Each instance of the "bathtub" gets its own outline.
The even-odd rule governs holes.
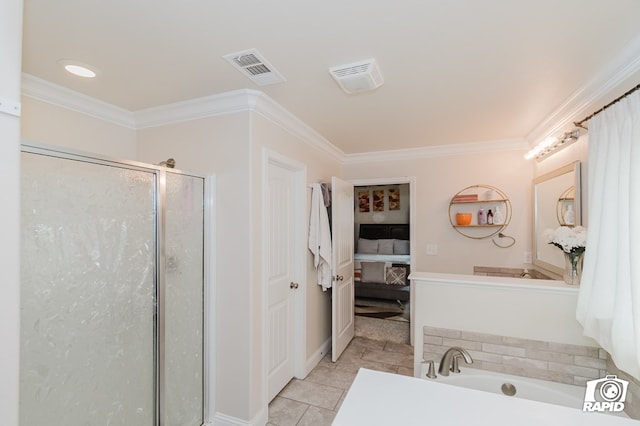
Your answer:
[[[504,395],[574,408],[582,409],[585,391],[584,387],[565,384],[511,375],[461,366],[461,373],[450,373],[448,377],[437,374],[438,363],[435,367],[437,378],[433,379],[426,377],[427,371],[427,365],[423,364],[420,377],[427,380],[439,383],[457,386]]]
[[[400,424],[404,426],[444,425],[451,426],[492,426],[501,425],[536,426],[639,426],[640,422],[628,418],[598,413],[586,413],[579,409],[522,398],[511,398],[489,392],[453,385],[454,377],[449,385],[443,381],[423,379],[364,369],[360,369],[341,406],[333,422],[333,426],[361,426],[393,425]],[[459,373],[460,377],[471,370],[467,368]]]

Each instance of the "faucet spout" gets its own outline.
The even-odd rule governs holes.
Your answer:
[[[463,358],[466,364],[472,364],[473,360],[471,356],[465,349],[458,347],[450,347],[445,353],[442,358],[440,362],[438,371],[440,375],[448,376],[450,371],[456,372],[460,371],[458,367],[458,358]]]

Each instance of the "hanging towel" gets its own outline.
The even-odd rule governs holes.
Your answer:
[[[321,183],[320,185],[322,192],[324,204],[325,207],[329,207],[331,204],[331,197],[329,185],[328,183]]]
[[[320,184],[315,183],[311,185],[312,189],[312,197],[310,218],[309,241],[309,250],[314,254],[314,265],[317,271],[318,277],[318,285],[322,286],[323,292],[332,287],[331,256],[331,235],[327,210],[324,204],[322,189]]]

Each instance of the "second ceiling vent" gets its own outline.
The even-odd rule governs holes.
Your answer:
[[[381,72],[374,58],[330,68],[329,71],[340,87],[348,94],[359,93],[373,90],[381,86],[384,81]]]

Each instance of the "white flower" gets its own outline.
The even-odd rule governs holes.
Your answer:
[[[552,244],[560,248],[567,253],[579,253],[584,251],[586,246],[587,234],[586,228],[579,226],[573,227],[561,226],[554,230],[548,229],[544,231],[544,235],[546,238],[548,243]]]

